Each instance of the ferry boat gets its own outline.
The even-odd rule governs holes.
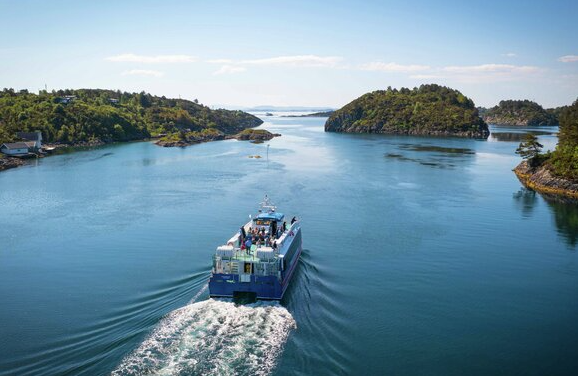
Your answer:
[[[250,216],[250,220],[238,230],[236,234],[228,240],[226,244],[217,247],[213,260],[212,274],[209,281],[209,292],[211,297],[224,297],[271,300],[278,300],[282,299],[296,268],[302,249],[301,224],[294,216],[288,223],[283,213],[279,213],[266,195],[256,216]]]

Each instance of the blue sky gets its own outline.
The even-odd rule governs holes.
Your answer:
[[[0,1],[0,86],[37,91],[47,85],[49,90],[63,88],[102,88],[149,92],[153,94],[194,99],[209,105],[231,106],[276,105],[342,106],[366,92],[388,87],[413,87],[425,83],[438,83],[460,90],[478,105],[492,106],[502,99],[531,99],[547,107],[569,104],[578,97],[578,1],[250,1],[56,1]]]

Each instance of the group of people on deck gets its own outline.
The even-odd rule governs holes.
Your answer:
[[[241,249],[249,251],[254,244],[257,247],[264,246],[268,247],[277,248],[277,240],[287,229],[287,225],[284,221],[280,229],[279,227],[278,229],[277,222],[272,220],[267,231],[265,227],[260,227],[249,228],[248,234],[243,226],[240,228],[239,245]]]

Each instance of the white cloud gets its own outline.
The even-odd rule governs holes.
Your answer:
[[[483,65],[463,66],[447,66],[440,69],[447,78],[466,83],[486,83],[493,82],[516,81],[521,81],[535,78],[540,76],[545,70],[535,66],[523,66],[507,64],[481,64]]]
[[[246,70],[246,68],[244,67],[228,65],[223,65],[221,68],[213,73],[214,75],[227,74],[232,74],[242,72]]]
[[[510,52],[508,53],[502,54],[502,56],[509,57],[516,57],[517,55],[516,53]]]
[[[210,60],[206,60],[207,63],[220,64],[229,64],[233,63],[233,60],[229,59],[214,59]]]
[[[540,68],[533,66],[519,66],[507,64],[482,64],[484,65],[466,66],[452,66],[444,67],[443,70],[447,72],[456,73],[534,73],[540,71]]]
[[[164,72],[152,70],[136,69],[125,71],[121,74],[124,75],[136,75],[147,76],[160,77],[164,76]]]
[[[132,54],[122,54],[105,58],[105,60],[115,62],[122,62],[145,63],[149,64],[168,63],[189,63],[197,61],[197,57],[186,55],[164,55],[148,56]]]
[[[563,56],[559,58],[558,57],[558,61],[566,63],[573,62],[578,62],[578,55],[565,55],[567,56]]]
[[[335,67],[342,59],[342,57],[334,56],[299,55],[293,56],[283,56],[268,58],[248,60],[239,61],[239,64],[258,65],[280,65],[300,67]]]
[[[417,65],[413,64],[407,65],[398,64],[394,62],[387,63],[379,62],[370,62],[359,66],[359,69],[369,71],[399,72],[409,72],[426,71],[430,69],[430,67],[426,65]]]
[[[443,76],[432,74],[419,74],[415,75],[410,75],[409,78],[414,79],[435,79],[444,78]]]

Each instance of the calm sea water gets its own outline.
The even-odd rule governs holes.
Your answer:
[[[37,165],[0,172],[0,375],[144,375],[235,374],[316,375],[576,375],[578,371],[578,206],[550,200],[523,188],[510,170],[520,161],[514,152],[523,132],[534,131],[548,148],[554,149],[556,128],[495,128],[488,141],[323,133],[324,119],[264,117],[264,128],[283,134],[267,146],[227,140],[184,148],[161,148],[147,142],[110,146],[41,159]],[[238,306],[227,300],[209,300],[206,286],[215,247],[227,240],[267,192],[283,212],[302,218],[305,253],[284,302]]]

